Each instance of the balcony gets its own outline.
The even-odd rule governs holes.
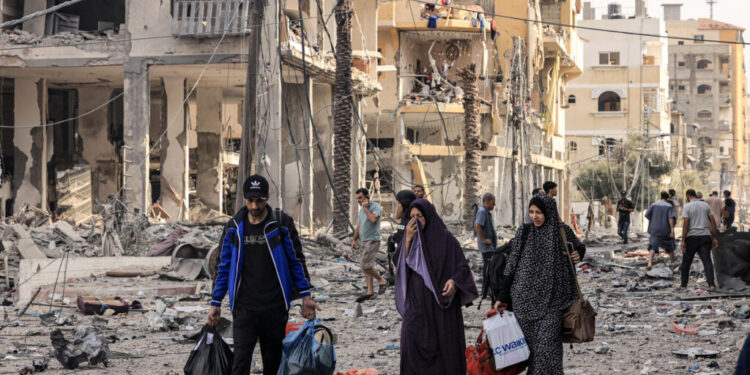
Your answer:
[[[583,47],[576,32],[570,32],[565,29],[552,26],[545,26],[544,31],[543,44],[544,48],[545,58],[555,58],[559,53],[561,60],[561,68],[574,76],[580,75],[583,71]]]
[[[238,35],[247,32],[249,11],[251,4],[250,0],[175,0],[173,8],[173,19],[172,32],[173,36],[210,37],[225,35]]]

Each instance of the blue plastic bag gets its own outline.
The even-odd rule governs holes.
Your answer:
[[[281,364],[277,375],[332,375],[335,370],[336,359],[330,330],[324,326],[316,319],[313,321],[307,321],[303,327],[297,331],[289,333],[283,342],[283,354]],[[321,342],[316,340],[316,331],[321,332],[329,338]]]

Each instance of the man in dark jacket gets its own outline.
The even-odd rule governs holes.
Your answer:
[[[282,344],[288,319],[288,311],[295,295],[302,297],[303,316],[308,319],[314,319],[317,304],[312,301],[308,275],[300,242],[292,218],[278,210],[274,210],[266,203],[269,195],[269,185],[265,178],[256,174],[247,178],[243,187],[245,206],[227,223],[222,245],[221,258],[212,298],[208,324],[213,326],[220,320],[222,299],[229,292],[229,305],[233,318],[234,358],[232,375],[248,375],[251,369],[251,360],[255,345],[259,339],[265,375],[276,374],[280,365],[282,354]]]

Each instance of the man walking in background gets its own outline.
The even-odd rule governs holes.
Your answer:
[[[627,236],[630,223],[630,213],[634,211],[634,204],[627,197],[627,191],[623,190],[621,193],[621,198],[618,202],[617,206],[617,210],[619,214],[618,227],[618,234],[623,240],[623,244],[628,244],[628,238]]]
[[[557,189],[558,185],[554,182],[552,181],[548,181],[543,184],[543,187],[544,193],[548,195],[549,197],[554,198],[556,197],[558,192]]]
[[[489,193],[485,193],[482,198],[483,203],[476,214],[474,222],[474,228],[476,233],[478,248],[483,258],[483,275],[487,275],[487,268],[497,247],[497,234],[491,212],[495,207],[495,198],[493,194]],[[485,287],[483,284],[483,294]]]
[[[356,193],[356,198],[360,208],[358,216],[358,221],[351,244],[352,251],[356,248],[358,239],[360,244],[360,265],[365,277],[367,289],[367,293],[358,298],[356,302],[361,302],[374,297],[373,283],[373,279],[377,279],[379,286],[378,294],[384,293],[387,287],[387,281],[380,276],[379,272],[375,269],[376,261],[376,257],[379,250],[381,237],[380,228],[380,221],[382,213],[382,209],[379,204],[370,200],[368,190],[364,188],[360,188]]]
[[[722,223],[721,216],[722,209],[723,203],[717,191],[713,191],[704,201],[708,204],[715,219],[716,220],[717,228],[721,229],[720,227]]]
[[[731,197],[731,193],[728,189],[723,192],[724,196],[724,206],[722,210],[722,214],[723,222],[725,230],[729,230],[732,226],[735,219],[736,203]]]
[[[645,215],[649,222],[648,232],[650,235],[648,248],[649,252],[647,269],[651,269],[653,265],[653,258],[659,251],[660,246],[669,255],[670,263],[675,263],[674,246],[674,228],[676,217],[672,205],[668,202],[669,194],[665,191],[660,193],[661,199],[650,206]]]
[[[673,207],[676,215],[679,216],[680,214],[680,209],[681,205],[679,200],[674,189],[671,189],[668,191],[670,196],[669,202],[673,205]]]
[[[413,191],[417,198],[418,199],[424,199],[426,194],[425,195],[425,190],[423,186],[421,185],[416,185],[413,187]]]
[[[695,190],[689,189],[686,193],[686,197],[688,202],[685,206],[682,213],[683,221],[682,248],[683,256],[681,267],[681,285],[680,290],[686,289],[688,282],[692,262],[697,252],[703,264],[709,289],[715,290],[714,277],[714,271],[711,256],[711,250],[719,247],[718,244],[716,222],[709,206],[705,202],[698,200]]]

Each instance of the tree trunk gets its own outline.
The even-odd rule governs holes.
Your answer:
[[[334,210],[335,215],[334,222],[334,235],[341,237],[348,233],[349,225],[349,204],[351,197],[350,185],[351,179],[351,159],[353,102],[351,84],[352,49],[351,44],[351,11],[350,0],[338,0],[336,7],[336,13],[335,18],[337,27],[336,32],[337,36],[336,51],[336,67],[334,93],[334,182],[335,187]]]
[[[464,98],[465,125],[464,142],[465,153],[464,162],[464,222],[467,230],[471,230],[474,220],[474,205],[480,205],[481,177],[481,157],[480,128],[479,113],[481,104],[478,99],[476,65],[472,64],[460,74],[463,82]]]

